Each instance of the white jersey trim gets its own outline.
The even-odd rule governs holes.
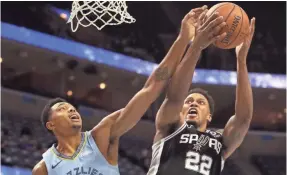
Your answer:
[[[181,127],[179,127],[176,131],[169,135],[161,139],[153,144],[152,149],[152,156],[151,167],[150,167],[148,172],[147,175],[156,175],[158,171],[158,169],[160,165],[160,161],[163,149],[165,142],[172,138],[181,132],[187,125],[185,122]]]
[[[160,165],[160,161],[163,150],[164,144],[165,142],[163,141],[159,144],[157,144],[157,150],[156,147],[153,147],[153,152],[151,164],[151,167],[150,167],[148,172],[147,175],[156,175],[158,171],[158,169]]]
[[[152,148],[153,150],[155,146],[162,143],[163,142],[167,141],[175,136],[183,130],[187,125],[185,122],[184,124],[171,134],[161,139],[153,144]]]
[[[225,163],[225,161],[223,157],[221,157],[221,171],[222,173]]]

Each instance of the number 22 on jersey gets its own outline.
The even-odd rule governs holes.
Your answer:
[[[188,151],[186,154],[185,167],[186,169],[198,172],[204,175],[209,175],[210,173],[211,166],[213,161],[211,157],[205,155],[201,155],[197,152],[192,151]]]

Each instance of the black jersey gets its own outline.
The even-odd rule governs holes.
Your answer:
[[[155,143],[152,148],[153,151],[151,164],[147,175],[220,175],[224,165],[224,161],[222,157],[223,144],[222,141],[222,135],[219,133],[214,131],[208,130],[204,132],[197,131],[194,126],[190,126],[185,123],[173,133]]]

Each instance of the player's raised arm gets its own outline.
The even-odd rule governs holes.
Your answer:
[[[159,65],[152,73],[146,82],[144,86],[129,102],[120,112],[119,116],[115,117],[110,117],[112,121],[109,121],[112,123],[111,127],[110,138],[117,138],[122,135],[133,127],[137,123],[147,110],[152,103],[156,100],[174,72],[183,55],[186,48],[189,42],[194,36],[195,31],[193,27],[190,22],[194,15],[197,15],[192,11],[185,16],[182,22],[181,29],[180,33],[176,40],[171,47],[169,51],[165,57]]]
[[[255,17],[251,21],[250,32],[243,43],[236,47],[237,65],[237,84],[236,95],[235,114],[236,115],[232,116],[226,125],[223,132],[223,139],[224,143],[227,148],[224,152],[223,155],[225,159],[229,157],[235,149],[239,147],[248,131],[252,117],[253,113],[253,102],[252,91],[248,76],[248,72],[246,64],[246,60],[247,56],[253,36],[255,28]]]
[[[198,60],[202,50],[216,40],[221,39],[225,37],[226,33],[220,34],[220,30],[226,25],[222,17],[219,17],[217,13],[215,13],[207,19],[205,20],[207,9],[198,17],[198,24],[196,28],[196,32],[194,40],[188,50],[183,59],[177,68],[174,74],[168,87],[166,98],[163,103],[157,115],[156,119],[156,123],[157,131],[164,129],[171,124],[173,124],[180,120],[179,114],[181,110],[184,100],[187,94],[190,87],[194,71]]]

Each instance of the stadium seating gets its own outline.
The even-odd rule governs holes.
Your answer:
[[[286,157],[284,156],[267,156],[269,155],[263,156],[255,155],[253,156],[252,157],[252,161],[257,167],[260,171],[261,171],[262,175],[286,175]]]

